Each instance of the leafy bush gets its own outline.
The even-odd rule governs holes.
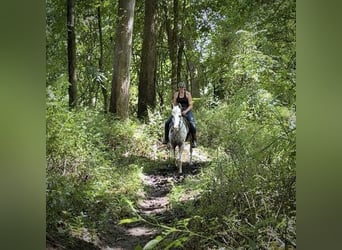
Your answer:
[[[149,147],[144,138],[140,137],[136,122],[121,122],[105,115],[98,111],[86,108],[69,111],[64,98],[55,98],[65,87],[62,82],[58,87],[52,87],[48,89],[46,120],[47,132],[46,154],[47,159],[46,196],[46,211],[47,235],[50,240],[61,238],[72,244],[74,236],[81,237],[85,227],[95,238],[99,231],[112,222],[116,223],[121,217],[129,216],[132,212],[128,200],[138,200],[137,193],[142,189],[141,178],[141,166],[135,163],[134,157],[128,162],[124,160],[130,155],[141,156],[147,152]]]

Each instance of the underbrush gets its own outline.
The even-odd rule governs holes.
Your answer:
[[[69,111],[65,100],[54,98],[53,91],[59,91],[50,89],[47,105],[46,120],[47,131],[46,140],[46,156],[47,160],[46,177],[46,223],[47,241],[68,248],[77,247],[80,238],[84,241],[93,242],[110,226],[117,223],[121,218],[132,216],[131,203],[137,200],[143,188],[141,181],[142,167],[150,162],[152,140],[150,136],[151,129],[143,126],[137,122],[130,120],[123,122],[93,109],[85,108]]]
[[[296,183],[295,160],[295,113],[286,107],[274,105],[262,91],[251,97],[242,91],[236,95],[230,104],[221,104],[213,109],[208,109],[204,104],[198,112],[202,116],[197,118],[200,144],[207,149],[212,158],[211,163],[206,166],[196,178],[186,179],[184,185],[174,188],[170,195],[171,204],[174,211],[181,211],[183,218],[170,223],[157,240],[158,249],[171,249],[176,246],[185,249],[217,249],[221,247],[225,249],[296,249],[296,198],[295,187]],[[190,193],[194,193],[194,199],[187,202],[182,201],[183,197]]]

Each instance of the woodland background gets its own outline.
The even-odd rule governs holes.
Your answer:
[[[46,205],[47,241],[55,242],[67,248],[77,248],[76,236],[82,238],[85,227],[93,237],[109,230],[108,222],[119,223],[122,219],[136,216],[134,206],[138,199],[137,193],[143,189],[139,175],[146,169],[165,160],[163,155],[157,155],[158,161],[152,160],[154,147],[160,144],[164,123],[170,112],[171,96],[179,80],[185,81],[194,98],[194,111],[198,126],[199,145],[212,158],[195,180],[186,180],[186,184],[173,190],[170,197],[172,209],[182,212],[182,217],[176,217],[167,225],[160,223],[162,232],[156,246],[162,249],[176,247],[187,249],[217,249],[222,246],[231,249],[287,249],[296,247],[296,174],[295,170],[296,158],[295,134],[296,130],[296,1],[253,1],[249,0],[209,1],[176,0],[172,1],[65,1],[46,0],[46,127]],[[190,188],[198,193],[197,202],[183,204],[177,199]]]

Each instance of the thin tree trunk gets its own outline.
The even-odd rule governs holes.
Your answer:
[[[169,17],[169,13],[167,5],[168,4],[164,1],[163,3],[164,11],[166,18],[165,23],[166,27],[166,31],[168,39],[169,57],[170,55],[171,65],[171,85],[174,92],[177,88],[177,62],[178,40],[178,0],[174,0],[173,3],[173,28],[171,28],[171,20]]]
[[[177,83],[181,81],[184,81],[184,79],[182,79],[182,67],[184,48],[185,44],[184,37],[184,25],[185,21],[184,14],[183,16],[180,21],[181,21],[181,25],[179,34],[177,39],[178,41],[178,45],[177,64]],[[183,0],[182,12],[183,14],[186,13],[186,0]],[[177,15],[177,20],[178,18],[178,13]]]
[[[190,83],[191,87],[192,97],[200,97],[200,88],[198,78],[198,71],[195,63],[192,62],[187,59],[187,56],[186,58],[188,71],[190,76]]]
[[[100,5],[97,9],[98,21],[99,40],[100,51],[99,66],[99,74],[103,74],[103,44],[102,29],[101,12]],[[108,95],[107,90],[105,86],[105,80],[101,78],[98,83],[100,85],[104,101],[104,112],[107,113],[108,105]],[[102,3],[102,0],[101,1]]]
[[[115,43],[114,56],[113,68],[112,87],[110,103],[110,112],[114,113],[122,119],[128,119],[129,101],[130,71],[130,66],[132,46],[132,40],[133,26],[134,16],[135,0],[119,0],[118,13],[118,22],[117,26]]]
[[[145,0],[145,5],[144,35],[142,53],[141,65],[140,69],[139,82],[138,113],[138,118],[145,118],[147,115],[148,107],[154,109],[156,102],[155,76],[156,70],[156,35],[157,37],[156,28],[157,4],[157,0]]]
[[[67,0],[67,40],[68,62],[68,76],[69,85],[68,89],[69,99],[69,108],[71,109],[77,106],[77,88],[76,65],[76,55],[75,22],[75,1],[73,0]]]
[[[179,39],[179,45],[177,57],[177,83],[181,81],[181,74],[182,62],[182,58],[184,57],[182,57],[184,49],[184,43],[182,39]]]

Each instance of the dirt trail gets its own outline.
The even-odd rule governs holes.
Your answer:
[[[156,218],[164,222],[173,220],[174,215],[167,213],[169,210],[169,204],[168,195],[172,189],[172,185],[178,185],[182,183],[187,176],[193,176],[199,173],[201,165],[202,167],[208,159],[199,149],[195,149],[193,153],[193,164],[189,167],[188,157],[184,155],[183,170],[183,174],[178,174],[178,169],[173,165],[169,166],[168,164],[161,165],[154,169],[145,171],[141,177],[145,187],[145,191],[137,205],[138,214],[144,218]],[[109,230],[99,239],[89,239],[80,243],[76,249],[92,249],[115,250],[134,250],[137,246],[141,246],[141,250],[146,243],[153,239],[158,233],[157,229],[153,227],[153,226],[143,222],[135,222],[135,223],[119,225],[113,223]],[[50,250],[55,249],[47,247]]]
[[[143,175],[143,181],[147,190],[143,199],[138,204],[139,214],[145,218],[152,217],[162,219],[164,221],[172,220],[171,215],[166,212],[169,211],[169,204],[168,195],[172,188],[172,184],[175,185],[182,183],[184,179],[187,175],[195,175],[199,172],[198,164],[194,164],[191,166],[185,164],[182,176],[177,174],[177,169],[173,168],[169,168],[166,166],[155,170],[155,174]],[[103,248],[101,249],[132,250],[139,245],[142,247],[156,236],[158,232],[153,226],[139,222],[138,223],[123,225],[119,231],[115,232],[116,234],[124,229],[124,231],[117,240],[111,244],[113,248]]]
[[[145,186],[145,191],[144,196],[137,205],[141,216],[145,218],[153,217],[165,221],[172,220],[172,214],[167,213],[169,210],[169,204],[168,195],[172,189],[172,185],[178,185],[182,183],[186,177],[195,175],[199,173],[200,167],[208,161],[208,159],[200,149],[194,149],[193,154],[193,163],[190,167],[188,160],[187,151],[184,151],[183,174],[178,174],[178,169],[174,166],[162,165],[152,170],[146,171],[142,177],[142,180]],[[136,246],[140,245],[142,247],[156,236],[158,232],[157,229],[150,225],[139,222],[138,223],[129,224],[118,227],[118,226],[115,227],[116,231],[112,231],[113,235],[119,236],[116,240],[109,243],[106,247],[100,249],[127,250],[134,250]]]

